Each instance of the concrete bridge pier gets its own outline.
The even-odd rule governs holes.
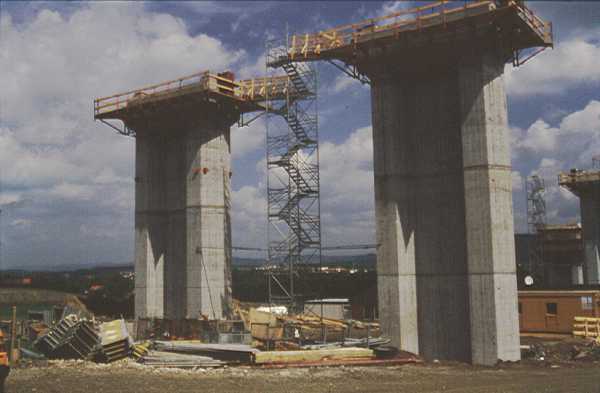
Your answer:
[[[490,365],[500,360],[511,361],[520,359],[517,305],[516,269],[514,249],[511,174],[506,100],[503,77],[505,58],[492,49],[476,49],[445,59],[443,64],[433,61],[423,63],[411,58],[416,67],[406,68],[401,58],[386,57],[378,63],[386,66],[363,67],[371,78],[377,235],[378,248],[377,263],[380,316],[383,329],[400,348],[418,353],[429,359],[450,359]]]
[[[584,274],[587,279],[587,284],[594,285],[600,285],[600,181],[599,181],[587,191],[580,194],[580,204],[585,252],[585,270]]]
[[[590,285],[596,285],[600,284],[600,171],[584,171],[573,169],[569,173],[559,173],[559,184],[565,187],[579,197],[580,201],[580,211],[584,244],[584,283]]]
[[[196,319],[203,314],[212,319],[226,316],[231,295],[230,160],[230,127],[239,115],[212,110],[180,114],[179,118],[163,114],[151,116],[147,114],[138,121],[129,121],[128,126],[136,131],[135,273],[135,308],[136,318]]]

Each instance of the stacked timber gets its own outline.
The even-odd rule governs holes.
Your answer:
[[[276,364],[316,362],[335,360],[365,360],[372,359],[375,353],[371,350],[366,348],[359,348],[351,347],[349,348],[337,348],[313,350],[289,351],[279,351],[259,352],[255,354],[255,364]]]
[[[328,340],[343,341],[348,335],[357,336],[378,336],[380,332],[378,323],[370,323],[353,320],[349,320],[345,321],[325,318],[313,315],[300,314],[283,318],[285,325],[297,330],[302,339],[311,341],[316,341],[321,340],[324,331]]]

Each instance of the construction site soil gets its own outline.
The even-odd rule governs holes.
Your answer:
[[[185,392],[242,392],[246,393],[281,392],[323,393],[346,392],[407,392],[414,393],[437,392],[497,393],[546,393],[557,392],[580,393],[600,393],[600,362],[579,363],[567,362],[561,364],[527,360],[517,364],[505,364],[492,368],[483,368],[454,363],[441,363],[384,367],[353,367],[266,369],[243,367],[191,370],[167,369],[154,369],[126,361],[106,365],[69,361],[41,367],[21,368],[13,371],[7,380],[6,393],[35,392],[39,393],[142,392],[146,393]]]

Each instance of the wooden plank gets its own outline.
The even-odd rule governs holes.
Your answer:
[[[596,337],[600,336],[600,334],[599,334],[595,332],[587,332],[587,334],[583,331],[574,331],[573,334],[573,336],[584,337]]]
[[[586,317],[574,317],[574,321],[577,322],[591,322],[596,323],[600,322],[600,318]]]
[[[368,359],[373,357],[373,351],[366,348],[361,348],[352,347],[348,348],[343,348],[312,350],[290,351],[281,351],[259,352],[255,354],[255,364],[277,364],[286,363],[313,362],[325,360],[361,359]]]

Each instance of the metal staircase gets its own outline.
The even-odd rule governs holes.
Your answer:
[[[321,264],[321,238],[319,188],[317,93],[317,75],[313,64],[284,61],[287,48],[285,43],[280,45],[271,43],[267,52],[267,66],[273,69],[280,69],[284,71],[289,83],[288,94],[285,100],[275,100],[267,103],[267,175],[269,231],[268,258],[269,267],[267,271],[270,303],[285,304],[293,309],[298,306],[303,297],[310,294],[301,293],[302,289],[300,270]]]

